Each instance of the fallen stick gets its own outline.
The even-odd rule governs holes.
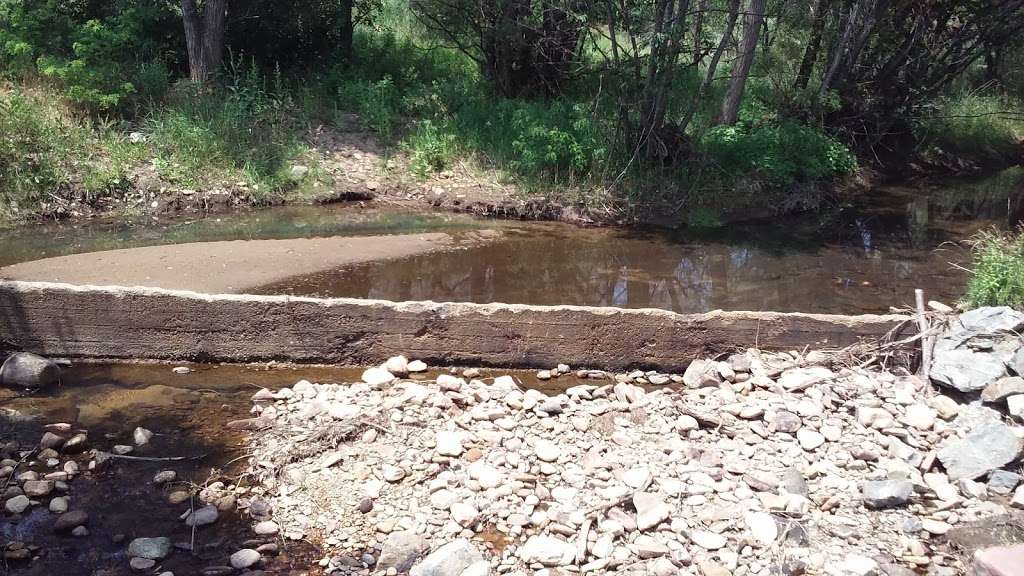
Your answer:
[[[96,451],[96,460],[99,462],[109,459],[118,459],[134,461],[159,462],[166,461],[174,461],[199,460],[206,457],[207,453],[195,456],[161,457],[145,457],[115,454],[103,451]]]
[[[922,360],[919,369],[919,374],[924,380],[928,381],[931,361],[931,354],[930,339],[926,336],[929,331],[929,324],[926,315],[924,301],[924,294],[922,289],[915,289],[915,298],[917,313],[917,320],[922,342]]]

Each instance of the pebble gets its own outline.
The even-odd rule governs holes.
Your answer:
[[[148,444],[151,440],[153,436],[153,432],[145,428],[137,427],[133,432],[133,440],[136,446],[143,446]]]
[[[51,499],[49,503],[49,509],[51,513],[61,514],[67,511],[69,506],[69,501],[68,497],[56,497]]]
[[[705,530],[695,530],[690,535],[690,540],[702,548],[712,551],[718,550],[726,546],[727,540],[725,536]]]
[[[82,510],[73,510],[64,513],[57,517],[53,529],[57,532],[63,532],[70,531],[77,527],[87,524],[89,520],[88,514]]]
[[[256,534],[265,536],[276,535],[279,531],[279,525],[272,521],[263,521],[255,524],[253,529]]]

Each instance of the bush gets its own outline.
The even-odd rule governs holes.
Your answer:
[[[149,136],[155,152],[157,167],[164,176],[181,185],[195,187],[217,178],[235,181],[242,177],[251,185],[253,200],[261,202],[291,185],[288,174],[292,161],[306,149],[301,139],[301,131],[296,119],[298,113],[290,92],[286,90],[279,74],[268,78],[254,65],[234,61],[229,67],[223,90],[209,91],[186,82],[179,85],[170,95],[166,106],[153,110],[144,121],[144,130]]]
[[[755,173],[763,175],[772,186],[786,187],[794,184],[834,178],[852,173],[857,167],[856,157],[842,143],[821,131],[792,121],[778,120],[755,126],[740,124],[729,126],[717,126],[707,131],[700,142],[703,151],[722,173],[736,175]]]
[[[62,210],[74,203],[94,204],[100,199],[125,191],[129,184],[129,172],[141,159],[143,150],[127,141],[108,126],[92,127],[64,114],[58,101],[38,94],[7,92],[0,86],[0,218],[16,219],[45,215],[60,216]]]
[[[973,265],[964,302],[971,307],[990,306],[1010,306],[1024,310],[1024,228],[1015,234],[991,230],[980,232],[972,241]]]

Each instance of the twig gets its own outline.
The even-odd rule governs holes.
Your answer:
[[[166,461],[174,461],[197,460],[205,458],[208,454],[203,454],[195,456],[163,457],[145,457],[125,455],[120,455],[102,451],[97,451],[97,459],[101,460],[109,458],[137,461],[157,462]]]
[[[917,320],[920,332],[922,336],[928,333],[929,325],[926,315],[924,304],[924,295],[923,290],[919,288],[915,290],[915,300],[917,311]],[[922,358],[918,373],[926,382],[929,378],[929,372],[931,360],[931,351],[929,339],[923,337],[921,346],[922,350]]]

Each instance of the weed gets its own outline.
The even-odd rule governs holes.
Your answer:
[[[973,257],[973,264],[964,302],[971,307],[1007,305],[1024,310],[1024,229],[1020,229],[1016,234],[994,230],[986,230],[977,234],[971,242]]]

